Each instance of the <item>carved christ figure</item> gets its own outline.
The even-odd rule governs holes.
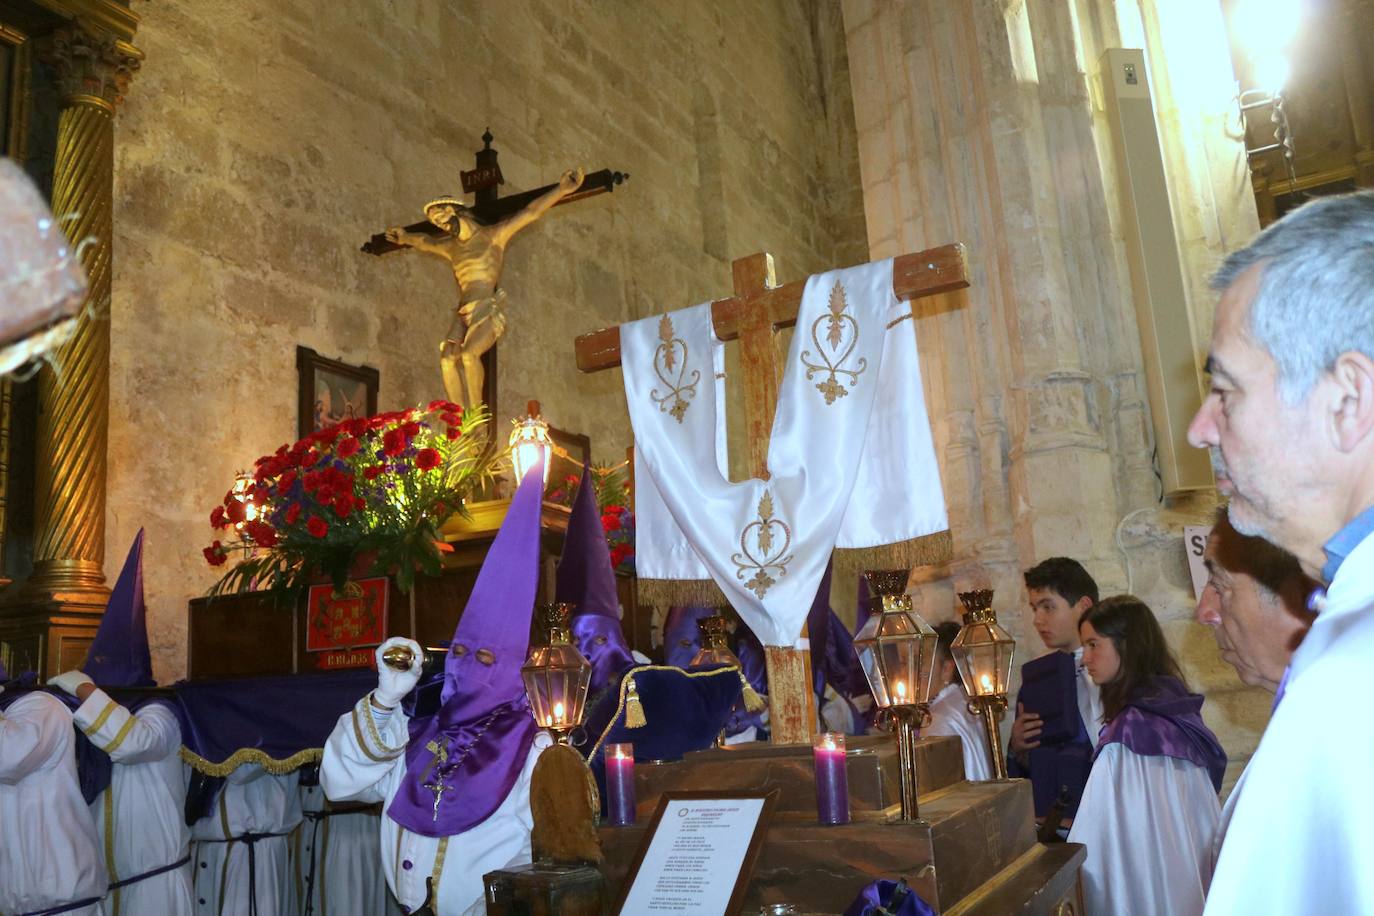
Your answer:
[[[479,225],[462,202],[452,197],[441,197],[425,205],[425,216],[448,235],[436,238],[395,227],[387,229],[384,236],[392,242],[444,258],[450,263],[458,289],[459,299],[450,328],[440,346],[442,375],[448,398],[467,409],[481,402],[484,378],[482,356],[503,337],[506,325],[504,290],[499,287],[506,246],[516,233],[533,222],[559,201],[579,188],[585,176],[581,168],[564,172],[556,186],[509,217],[490,226]]]

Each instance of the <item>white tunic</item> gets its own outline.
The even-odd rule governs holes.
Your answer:
[[[98,748],[106,752],[114,763],[110,787],[90,807],[107,856],[113,851],[113,862],[106,862],[112,884],[177,862],[188,854],[190,834],[184,816],[186,773],[179,755],[182,737],[176,716],[161,703],[147,703],[134,715],[97,688],[75,712],[75,722]],[[190,863],[179,868],[110,891],[105,904],[110,916],[132,916],[155,913],[167,916],[188,916],[192,911]]]
[[[103,897],[108,886],[94,822],[80,790],[74,754],[75,736],[70,712],[60,701],[45,692],[34,692],[18,699],[0,715],[0,913],[19,914],[38,911],[85,899]],[[71,911],[76,916],[105,913],[102,904]]]
[[[539,732],[512,790],[488,818],[466,832],[439,840],[407,831],[384,813],[381,819],[382,866],[387,882],[402,905],[413,912],[426,902],[426,880],[435,876],[437,901],[432,901],[439,916],[481,916],[485,911],[483,876],[490,871],[531,862],[529,791],[531,774],[539,753],[553,742],[545,733]],[[376,738],[368,723],[373,711],[366,696],[350,712],[341,716],[326,744],[321,769],[321,783],[331,801],[391,802],[404,777],[408,718],[399,710],[372,717]]]
[[[381,859],[379,814],[374,810],[352,811],[329,811],[322,786],[300,786],[302,808],[305,818],[292,840],[293,872],[301,913],[313,916],[385,916],[402,912],[389,890],[379,865]]]
[[[993,779],[986,731],[982,719],[970,713],[968,709],[968,697],[961,684],[949,683],[939,692],[930,704],[931,724],[922,730],[922,736],[954,736],[961,739],[963,751],[964,775],[966,780],[977,781]]]
[[[1285,691],[1234,795],[1236,800],[1206,906],[1208,914],[1259,913],[1374,913],[1374,794],[1370,790],[1374,735],[1354,700],[1374,669],[1374,535],[1357,545],[1340,567],[1328,592],[1326,604],[1293,656]]]
[[[297,909],[288,858],[289,835],[302,820],[297,772],[274,776],[255,764],[244,764],[230,773],[210,812],[193,826],[192,835],[195,840],[193,880],[197,916],[247,916],[250,911],[250,857],[257,916],[291,916]],[[251,843],[236,839],[248,834],[276,834]]]
[[[1093,765],[1068,840],[1088,847],[1082,874],[1086,911],[1094,916],[1196,916],[1202,912],[1210,870],[1212,841],[1221,808],[1207,771],[1191,762],[1164,756],[1141,756],[1118,742],[1105,745]]]

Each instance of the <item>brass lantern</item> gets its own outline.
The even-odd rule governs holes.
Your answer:
[[[871,615],[854,638],[854,649],[878,707],[917,706],[929,703],[937,650],[938,636],[928,624],[914,612],[911,597],[903,593],[906,580],[906,571],[865,572],[871,591],[881,605],[880,612]]]
[[[691,667],[706,665],[725,665],[741,668],[741,662],[728,646],[728,621],[722,614],[701,618],[697,622],[701,638],[701,647],[690,663]]]
[[[978,590],[959,593],[958,597],[964,606],[964,624],[951,645],[951,651],[964,686],[970,698],[970,707],[982,716],[993,758],[994,778],[1006,779],[1006,764],[1000,736],[1000,721],[1006,708],[1015,646],[1014,639],[998,624],[995,611],[992,607],[993,590]]]
[[[911,599],[904,591],[907,575],[906,570],[865,572],[871,593],[880,602],[880,611],[871,615],[854,639],[854,648],[877,706],[888,710],[895,722],[899,757],[901,816],[906,821],[919,821],[916,757],[917,732],[926,719],[937,655],[938,635],[914,610]]]
[[[550,731],[560,743],[567,743],[567,735],[582,723],[592,667],[574,644],[569,628],[569,622],[574,605],[560,602],[542,609],[541,615],[548,631],[548,645],[534,647],[521,671],[532,712],[538,725]]]
[[[517,482],[522,481],[527,473],[541,461],[543,462],[543,480],[547,483],[553,452],[553,445],[549,433],[549,426],[540,413],[540,404],[536,399],[527,402],[527,415],[513,422],[513,426],[509,439],[512,463]]]

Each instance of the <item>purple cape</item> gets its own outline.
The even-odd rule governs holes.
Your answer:
[[[1213,732],[1203,723],[1200,713],[1204,697],[1189,692],[1178,679],[1159,675],[1149,681],[1128,700],[1124,708],[1103,728],[1094,757],[1109,743],[1119,742],[1135,753],[1144,756],[1165,756],[1189,761],[1207,771],[1215,788],[1219,791],[1228,759]]]
[[[410,720],[404,777],[387,810],[392,820],[414,833],[437,838],[462,833],[483,822],[502,804],[522,772],[538,728],[530,712],[520,669],[527,656],[538,575],[542,465],[530,470],[520,485],[480,571],[471,596],[456,629],[447,658],[441,708],[435,715]]]

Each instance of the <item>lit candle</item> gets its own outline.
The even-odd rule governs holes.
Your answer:
[[[563,724],[565,709],[563,702],[556,702],[553,709],[553,725],[559,725]]]
[[[985,673],[981,675],[980,681],[981,693],[985,696],[991,696],[994,692],[994,686],[992,681],[988,674]]]
[[[895,684],[896,703],[899,705],[905,705],[907,693],[905,683],[899,679]]]
[[[838,733],[824,733],[819,735],[813,748],[818,814],[819,823],[826,825],[848,824],[850,819],[844,734]]]
[[[607,793],[607,805],[610,824],[614,826],[629,826],[635,823],[635,795],[633,745],[629,743],[608,744],[604,756]]]

